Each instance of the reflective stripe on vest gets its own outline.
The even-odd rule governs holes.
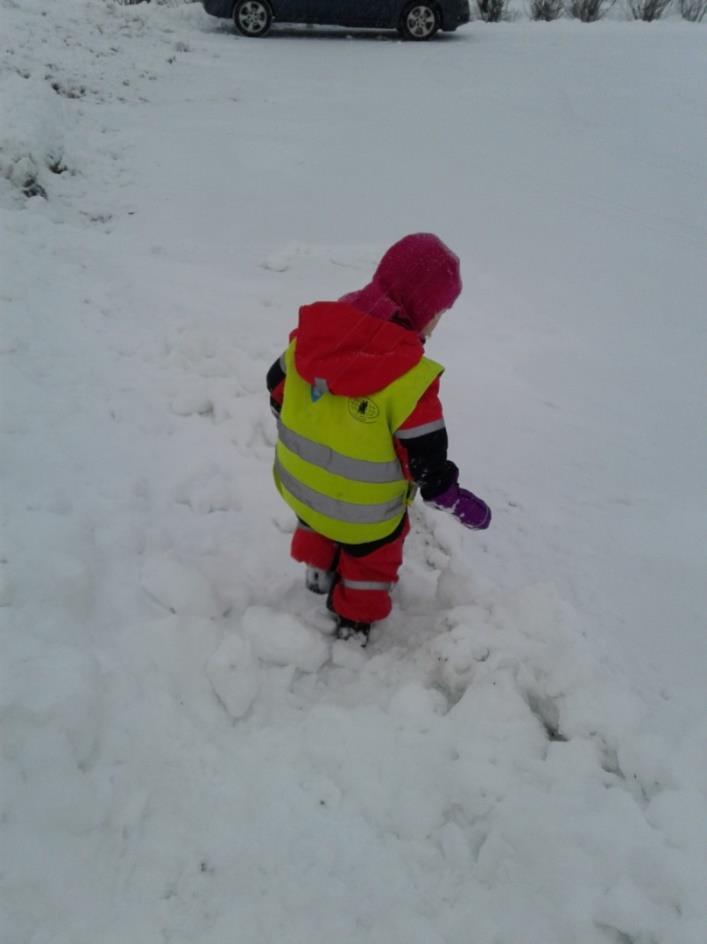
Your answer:
[[[275,469],[281,483],[297,500],[305,504],[318,514],[349,524],[359,525],[375,524],[385,522],[404,512],[406,502],[404,497],[399,497],[383,503],[369,504],[359,504],[332,498],[314,490],[298,480],[284,469],[278,458],[276,458]]]
[[[398,460],[380,462],[351,458],[335,451],[327,446],[320,444],[289,429],[280,420],[278,427],[280,441],[292,452],[304,460],[328,472],[355,481],[378,484],[399,482],[403,477],[402,469]]]

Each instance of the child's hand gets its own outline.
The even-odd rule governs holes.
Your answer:
[[[475,530],[482,530],[487,529],[491,521],[492,513],[486,503],[471,492],[461,487],[455,481],[445,492],[431,499],[429,503],[440,509],[448,511],[466,527]]]

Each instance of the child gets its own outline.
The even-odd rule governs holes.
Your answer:
[[[290,549],[293,559],[307,564],[307,588],[328,595],[328,605],[336,617],[338,638],[356,637],[366,646],[372,622],[386,618],[391,609],[390,594],[402,562],[403,543],[409,530],[407,508],[419,487],[423,501],[452,513],[466,528],[487,529],[492,513],[483,501],[458,485],[458,467],[447,458],[447,436],[439,394],[440,365],[424,356],[423,345],[444,312],[452,306],[462,290],[458,257],[434,235],[421,233],[404,237],[385,253],[369,285],[336,301],[320,301],[300,308],[298,328],[291,334],[289,348],[268,372],[267,383],[279,430],[274,472],[277,489],[299,518]]]

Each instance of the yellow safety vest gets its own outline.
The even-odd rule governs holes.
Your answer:
[[[303,521],[316,531],[337,542],[349,544],[368,543],[385,537],[393,532],[405,514],[410,489],[394,449],[393,435],[413,410],[423,393],[443,370],[441,365],[425,357],[413,368],[384,388],[367,397],[347,397],[329,393],[323,380],[311,385],[298,374],[294,362],[296,339],[290,345],[285,355],[286,377],[274,471],[276,485],[285,501]]]

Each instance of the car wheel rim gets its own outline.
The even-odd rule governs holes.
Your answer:
[[[267,25],[267,13],[265,8],[261,3],[253,1],[242,5],[238,12],[238,23],[242,30],[247,33],[254,34],[261,32]]]
[[[411,9],[408,14],[406,19],[406,23],[409,33],[417,38],[425,38],[431,35],[434,31],[436,24],[436,20],[434,12],[429,6],[416,6]]]

